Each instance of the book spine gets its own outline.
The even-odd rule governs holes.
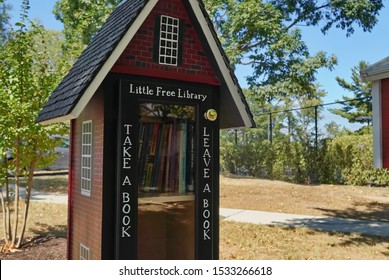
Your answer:
[[[194,123],[188,123],[187,144],[187,191],[190,192],[194,192],[194,175],[195,170],[194,166],[195,160],[195,146],[194,133],[195,135]]]
[[[156,153],[156,161],[155,170],[153,174],[153,185],[157,190],[159,192],[163,191],[162,190],[161,180],[160,177],[163,173],[164,165],[164,154],[165,136],[166,126],[165,124],[161,124],[159,129],[158,142],[158,147]]]
[[[171,192],[180,193],[193,192],[195,185],[195,134],[195,123],[189,122],[187,118],[178,118],[174,117],[166,121],[169,123],[162,123],[160,118],[155,118],[154,121],[146,122],[141,122],[139,128],[138,174],[139,182],[138,187],[140,192]]]
[[[172,124],[168,124],[167,148],[166,157],[166,166],[164,182],[164,190],[167,192],[171,191],[170,190],[170,175],[170,169],[172,154],[172,141],[173,126]]]
[[[139,180],[138,184],[138,188],[140,191],[144,191],[145,183],[146,185],[147,168],[149,161],[149,152],[151,145],[152,125],[148,123],[144,123],[146,124],[143,124],[145,128],[144,141],[143,139],[142,149],[140,155],[140,164],[138,168],[138,176]]]
[[[178,192],[181,193],[185,193],[186,189],[186,158],[187,128],[187,120],[185,119],[180,121],[179,126],[178,132],[179,140],[179,148],[178,169]]]
[[[177,151],[177,120],[175,119],[173,120],[172,135],[172,149],[170,167],[170,173],[169,178],[170,176],[169,185],[169,191],[170,191],[174,192],[175,190],[176,177],[177,173],[176,169]]]

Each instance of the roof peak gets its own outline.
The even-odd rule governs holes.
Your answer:
[[[157,3],[161,3],[165,0],[124,0],[116,7],[101,28],[92,39],[90,43],[77,60],[69,72],[53,92],[38,117],[36,121],[45,124],[73,119],[78,117],[110,71],[117,60]],[[223,50],[212,24],[201,0],[180,0],[184,2],[194,17],[192,20],[196,21],[197,31],[204,38],[204,42],[207,46],[218,68],[222,82],[220,103],[221,115],[221,128],[240,127],[251,127],[255,126],[252,116],[242,90]]]
[[[388,56],[370,65],[366,68],[360,71],[361,78],[365,81],[373,81],[382,79],[387,78],[389,78],[389,56]]]

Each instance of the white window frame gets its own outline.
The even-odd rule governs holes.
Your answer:
[[[372,92],[373,126],[373,163],[375,168],[383,168],[383,164],[382,133],[382,110],[381,89],[381,85],[382,79],[377,81],[372,81]]]
[[[81,146],[81,194],[87,196],[91,196],[92,178],[92,170],[93,166],[92,162],[93,140],[93,131],[92,122],[93,121],[89,120],[82,123]]]
[[[159,54],[158,58],[159,64],[176,66],[178,65],[179,51],[179,41],[180,23],[180,19],[164,15],[160,15],[160,22],[159,45]]]
[[[84,245],[85,244],[80,243],[80,260],[90,260],[90,249]]]

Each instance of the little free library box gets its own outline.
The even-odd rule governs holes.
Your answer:
[[[68,259],[217,259],[219,255],[219,132],[220,128],[251,127],[255,125],[241,89],[220,44],[202,2],[197,0],[128,0],[118,5],[50,97],[37,119],[38,123],[46,124],[70,120],[71,126],[70,137],[71,143],[69,178],[68,245]]]

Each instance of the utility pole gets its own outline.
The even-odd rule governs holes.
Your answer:
[[[269,117],[268,132],[268,141],[271,145],[272,143],[272,113],[269,113]]]
[[[318,106],[316,106],[314,107],[315,119],[315,147],[317,150],[318,146]]]

